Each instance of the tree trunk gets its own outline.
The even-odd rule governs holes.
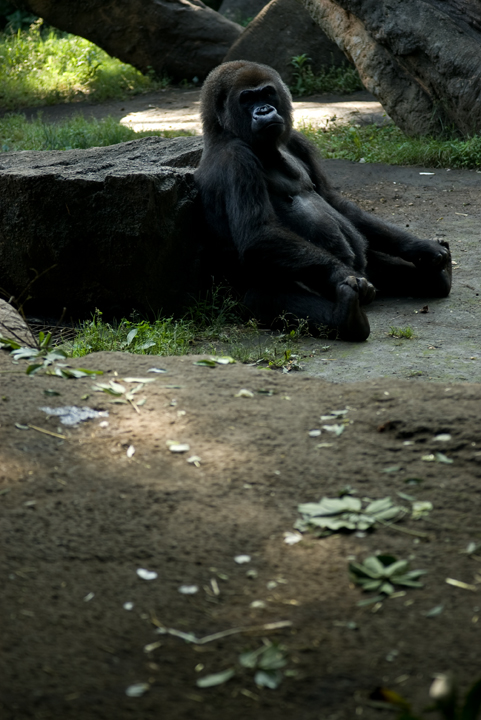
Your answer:
[[[466,137],[481,131],[481,3],[477,0],[300,0],[321,28],[344,52],[357,68],[365,87],[377,97],[396,124],[410,135],[429,134],[440,135],[447,131]]]
[[[74,0],[16,0],[16,4],[36,14],[55,27],[83,37],[93,42],[112,55],[144,72],[151,68],[159,75],[165,74],[177,81],[197,77],[202,80],[209,71],[220,63],[230,47],[242,32],[242,28],[208,7],[200,0]]]

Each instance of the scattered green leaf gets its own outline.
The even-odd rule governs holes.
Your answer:
[[[196,685],[200,688],[207,688],[212,687],[223,684],[231,679],[235,674],[235,668],[230,668],[222,672],[212,674],[202,677],[197,680]]]

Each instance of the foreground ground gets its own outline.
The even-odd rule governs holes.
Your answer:
[[[290,375],[238,365],[194,366],[194,357],[166,358],[100,353],[76,363],[105,373],[98,379],[69,380],[46,376],[29,377],[0,350],[0,528],[4,540],[0,556],[1,677],[0,708],[2,720],[44,719],[63,720],[213,718],[279,720],[346,720],[395,716],[377,707],[380,686],[399,692],[418,709],[425,707],[433,674],[453,670],[464,689],[481,676],[481,526],[480,348],[479,197],[481,174],[457,171],[420,175],[430,169],[359,165],[334,160],[326,165],[336,185],[363,207],[427,237],[449,239],[455,264],[453,290],[448,300],[380,299],[368,310],[373,333],[365,344],[307,339],[301,348],[303,371]],[[347,490],[355,497],[377,499],[389,496],[407,510],[401,523],[363,535],[337,534],[319,540],[308,533],[295,545],[284,542],[299,516],[297,505]],[[349,580],[348,563],[379,553],[393,554],[426,572],[423,589],[401,589],[392,599],[358,607],[365,594]],[[286,675],[276,690],[256,687],[253,671],[239,666],[238,655],[270,641],[281,644],[287,660]],[[154,378],[139,394],[147,398],[143,406],[112,404],[110,395],[93,391],[94,382],[115,380],[135,388],[122,378]],[[110,414],[69,428],[39,408],[84,405]],[[234,667],[237,674],[223,685],[199,689],[197,679]],[[414,501],[432,502],[433,509],[420,520],[410,518]],[[413,340],[389,336],[390,326],[413,327]],[[169,440],[190,445],[186,453],[171,453]],[[199,644],[199,638],[229,630],[236,632]],[[126,690],[143,682],[140,697],[128,697]],[[158,573],[152,581],[139,577],[137,569]],[[345,428],[340,436],[322,427],[338,424]],[[196,585],[199,591],[185,595],[178,588]],[[189,641],[164,629],[196,635]],[[336,418],[322,419],[333,411],[347,411]],[[250,561],[239,565],[238,555],[249,555]],[[236,397],[242,388],[253,397]],[[154,367],[168,372],[148,373]]]
[[[381,685],[397,691],[422,708],[434,673],[454,669],[464,687],[480,675],[481,556],[463,553],[469,543],[481,543],[481,439],[479,435],[480,386],[380,380],[342,385],[238,365],[207,367],[192,364],[196,358],[155,358],[103,353],[84,358],[86,368],[105,371],[101,381],[131,377],[156,378],[142,391],[147,399],[138,414],[132,406],[110,404],[108,395],[92,391],[93,380],[25,376],[4,351],[0,357],[2,380],[0,467],[1,526],[4,543],[0,564],[2,579],[1,716],[6,719],[41,718],[67,719],[168,717],[291,718],[346,720],[358,715],[376,719],[380,713],[369,696]],[[298,504],[336,495],[348,486],[361,498],[391,497],[410,511],[398,528],[380,528],[362,537],[344,533],[317,540],[308,534],[297,544],[287,545],[284,533],[293,530]],[[410,560],[412,569],[427,569],[424,589],[409,589],[384,602],[358,608],[363,593],[349,581],[348,561],[381,552]],[[256,688],[252,671],[242,669],[226,684],[202,690],[195,685],[199,677],[235,666],[240,652],[259,648],[266,637],[285,647],[288,674],[276,690]],[[69,428],[38,408],[66,405],[90,406],[110,415]],[[200,645],[155,630],[165,627],[202,636],[238,627],[248,630]],[[308,432],[340,421],[320,419],[336,410],[346,410],[344,431],[339,437],[324,429],[318,438]],[[434,504],[427,519],[409,519],[413,498]],[[149,689],[140,697],[127,697],[127,687],[145,682]],[[173,440],[191,446],[186,453],[173,454],[166,443]],[[157,579],[143,580],[136,574],[139,567],[158,573]],[[441,451],[451,462],[422,459]],[[182,585],[199,587],[195,595],[178,592]],[[275,630],[262,626],[282,621],[291,625]],[[467,584],[460,587],[446,584],[447,577]],[[237,564],[237,555],[250,555],[250,562]],[[160,375],[146,372],[153,367],[168,370]],[[243,387],[254,397],[235,397]],[[199,467],[186,459],[198,455]]]

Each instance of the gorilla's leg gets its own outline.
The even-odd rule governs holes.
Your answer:
[[[360,294],[365,294],[364,282],[370,288],[369,283],[350,275],[336,287],[336,300],[329,300],[296,283],[282,287],[250,288],[244,299],[244,303],[255,315],[262,324],[273,326],[278,318],[291,315],[297,318],[307,320],[309,328],[313,333],[335,331],[343,340],[362,341],[369,337],[370,329],[368,319],[361,306]]]
[[[451,288],[452,274],[452,263],[448,244],[444,241],[440,243],[445,251],[437,256],[432,255],[428,258],[420,258],[416,264],[380,252],[368,251],[367,256],[367,275],[378,291],[384,294],[396,296],[435,297],[441,298],[448,296]]]

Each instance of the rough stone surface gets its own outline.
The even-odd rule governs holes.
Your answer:
[[[185,138],[167,139],[153,137],[104,148],[58,152],[27,152],[3,154],[0,159],[0,287],[8,294],[17,297],[30,285],[27,293],[33,298],[26,310],[43,310],[58,314],[67,306],[67,317],[85,315],[97,307],[111,313],[129,312],[133,309],[170,312],[182,306],[199,281],[199,222],[193,173],[202,151],[202,138]]]
[[[18,0],[17,4],[40,16],[55,27],[87,38],[114,56],[144,72],[151,68],[159,75],[166,74],[175,80],[198,78],[203,79],[209,71],[219,64],[229,48],[242,32],[242,28],[208,7],[200,0],[76,0],[75,4],[61,0]]]
[[[481,44],[479,4],[468,0],[409,0],[393,3],[387,0],[300,0],[320,27],[356,65],[364,86],[378,98],[391,118],[407,133],[413,135],[445,132],[446,127],[453,128],[465,136],[481,130]]]
[[[331,65],[339,66],[347,64],[346,55],[319,28],[309,13],[298,0],[272,0],[249,25],[244,32],[232,46],[225,57],[225,61],[244,59],[269,65],[278,71],[284,81],[288,84],[293,83],[293,68],[290,63],[293,57],[305,54],[311,59],[311,66],[315,72],[320,70],[322,66]]]
[[[0,298],[0,336],[15,340],[22,345],[28,345],[30,346],[34,344],[34,339],[31,331],[26,322],[21,315],[11,304]]]
[[[219,8],[218,12],[234,22],[240,23],[250,19],[251,20],[256,17],[261,10],[269,3],[264,0],[223,0]]]

